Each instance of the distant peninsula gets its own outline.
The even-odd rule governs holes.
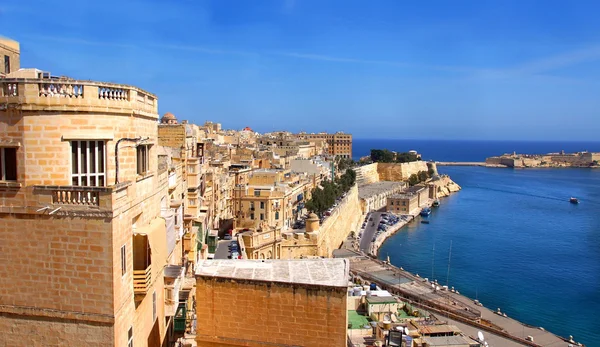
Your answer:
[[[587,152],[587,151],[572,153],[566,153],[563,151],[557,153],[537,154],[518,154],[514,152],[511,154],[505,154],[486,158],[485,166],[494,167],[529,168],[541,168],[546,167],[550,168],[567,167],[575,167],[596,168],[600,168],[600,153]]]

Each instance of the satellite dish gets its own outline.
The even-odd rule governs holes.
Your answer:
[[[385,321],[390,322],[391,320],[391,318],[389,314],[385,314],[384,317],[383,321]]]
[[[488,347],[488,343],[487,341],[483,344],[487,347]]]
[[[404,327],[405,334],[408,335],[409,335],[409,331],[408,327]]]
[[[479,340],[482,341],[484,340],[484,336],[482,332],[480,331],[478,331],[477,335]]]

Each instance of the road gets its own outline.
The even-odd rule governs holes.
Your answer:
[[[362,236],[360,240],[360,250],[368,254],[373,237],[378,227],[382,212],[372,212],[370,216],[374,220],[368,221]]]
[[[227,259],[230,254],[229,247],[230,242],[231,244],[231,240],[220,240],[218,241],[217,250],[216,248],[214,259]]]

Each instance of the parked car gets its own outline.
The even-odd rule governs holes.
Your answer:
[[[227,232],[224,236],[224,240],[232,240],[232,235],[228,233]]]
[[[231,254],[231,259],[238,259],[240,256],[240,254],[236,251],[232,251]]]

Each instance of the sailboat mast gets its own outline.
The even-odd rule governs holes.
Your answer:
[[[451,239],[449,253],[448,263],[447,278],[447,282],[446,284],[448,287],[449,283],[449,277],[450,269],[451,255],[452,245],[452,241]]]

